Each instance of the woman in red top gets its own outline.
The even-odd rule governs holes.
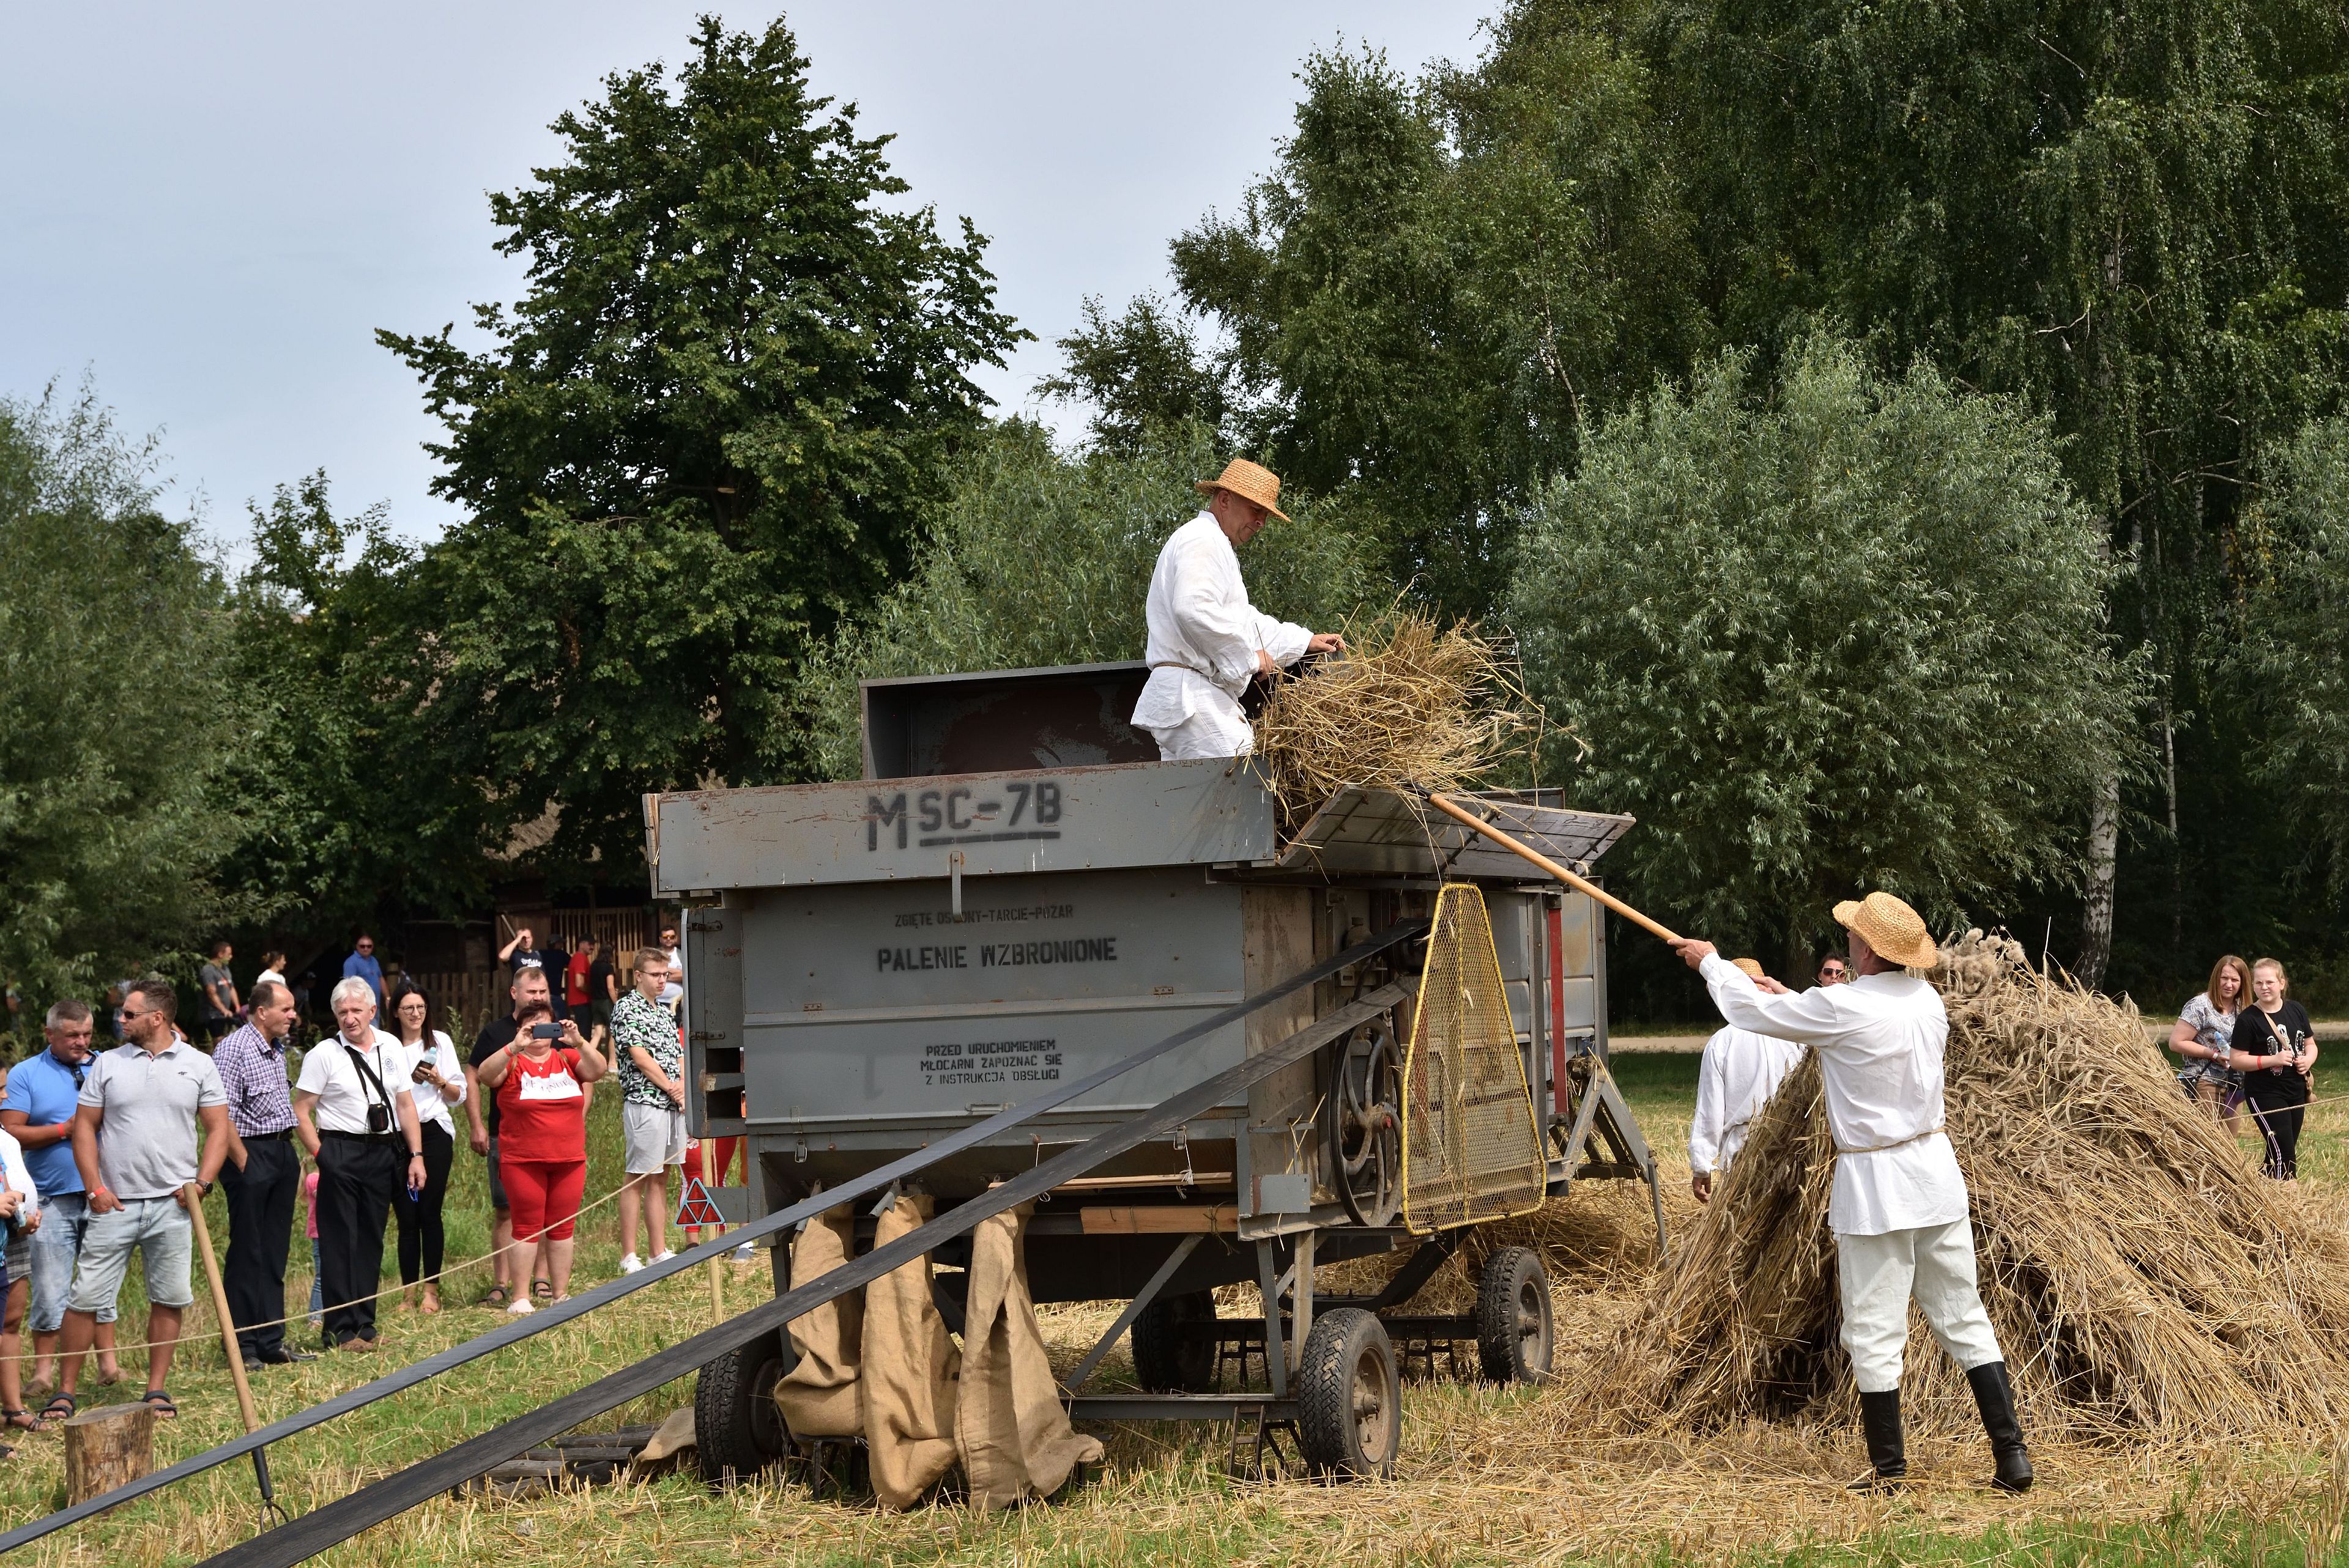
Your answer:
[[[573,1022],[553,1025],[549,1005],[541,1001],[518,1012],[515,1039],[482,1060],[478,1071],[482,1087],[495,1094],[501,1120],[500,1171],[512,1206],[513,1279],[550,1279],[554,1301],[565,1299],[572,1267],[574,1222],[583,1196],[585,1174],[585,1087],[606,1075],[608,1063]],[[535,1310],[528,1296],[518,1296],[507,1310],[523,1315]]]

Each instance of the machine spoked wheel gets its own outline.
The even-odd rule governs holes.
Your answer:
[[[1215,1321],[1216,1315],[1213,1294],[1205,1291],[1157,1297],[1136,1318],[1130,1332],[1136,1379],[1145,1390],[1154,1393],[1206,1393],[1216,1391],[1216,1346],[1207,1339],[1186,1332],[1186,1326]]]
[[[1552,1372],[1554,1350],[1552,1306],[1546,1270],[1537,1253],[1520,1246],[1498,1249],[1484,1264],[1479,1281],[1476,1315],[1480,1367],[1486,1379],[1501,1383],[1539,1383]]]
[[[1347,1212],[1359,1224],[1375,1227],[1392,1222],[1402,1198],[1401,1099],[1402,1059],[1390,1015],[1357,1030],[1340,1050],[1323,1112],[1323,1140],[1330,1158],[1332,1183]]]
[[[784,1458],[792,1439],[774,1397],[775,1386],[787,1370],[780,1335],[769,1334],[703,1365],[698,1376],[695,1391],[696,1453],[701,1474],[708,1484],[721,1485],[750,1479]]]
[[[1316,1319],[1307,1338],[1298,1378],[1299,1442],[1306,1460],[1318,1473],[1344,1477],[1391,1477],[1399,1453],[1401,1387],[1393,1350],[1385,1328],[1372,1314],[1358,1308],[1338,1308]]]

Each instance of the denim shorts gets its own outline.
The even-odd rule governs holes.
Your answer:
[[[191,1228],[188,1215],[172,1195],[124,1201],[118,1211],[89,1216],[83,1236],[78,1276],[67,1305],[72,1311],[93,1313],[115,1304],[134,1248],[143,1251],[147,1295],[152,1305],[174,1308],[191,1305]]]
[[[78,1191],[48,1198],[43,1202],[41,1224],[32,1238],[28,1327],[36,1334],[53,1334],[60,1328],[88,1217],[87,1194]],[[97,1322],[109,1325],[116,1320],[116,1308],[110,1298],[97,1311]]]

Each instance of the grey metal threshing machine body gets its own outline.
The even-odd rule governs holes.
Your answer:
[[[1429,909],[1440,884],[1468,881],[1482,889],[1554,1193],[1580,1175],[1653,1180],[1653,1161],[1606,1072],[1605,925],[1594,903],[1450,820],[1388,791],[1348,789],[1288,836],[1257,771],[1245,760],[1165,762],[1125,721],[1147,669],[1133,664],[870,682],[864,687],[865,779],[853,783],[667,793],[646,802],[657,895],[686,902],[691,1125],[704,1137],[745,1139],[748,1184],[718,1193],[730,1219],[769,1212],[1142,1049]],[[1369,995],[1399,997],[1389,1012],[1055,1190],[1029,1222],[1026,1260],[1037,1300],[1131,1299],[1137,1360],[1173,1330],[1147,1311],[1235,1281],[1255,1280],[1291,1305],[1249,1329],[1185,1327],[1186,1341],[1250,1333],[1281,1362],[1280,1328],[1310,1320],[1310,1265],[1421,1242],[1425,1275],[1459,1238],[1413,1236],[1400,1222],[1393,1112],[1417,948],[1402,943],[1152,1059],[1126,1076],[921,1172],[942,1210],[1143,1113]],[[1630,825],[1627,818],[1567,810],[1550,794],[1467,797],[1495,824],[1557,860],[1585,871]],[[1468,1325],[1390,1317],[1399,1338],[1474,1337]]]

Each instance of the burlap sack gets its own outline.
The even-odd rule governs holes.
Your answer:
[[[863,1374],[858,1384],[874,1492],[882,1507],[900,1510],[910,1507],[940,1480],[956,1460],[957,1384],[960,1360],[932,1298],[930,1259],[925,1254],[865,1287]],[[932,1197],[903,1194],[878,1220],[874,1245],[882,1246],[920,1226],[935,1211]]]
[[[975,1233],[963,1346],[965,1351],[955,1432],[973,1504],[990,1509],[1009,1508],[1058,1491],[1078,1464],[1099,1461],[1104,1450],[1099,1439],[1074,1432],[1063,1410],[1025,1276],[1023,1238],[1032,1203],[985,1221]]]
[[[852,1292],[792,1321],[787,1329],[797,1364],[775,1387],[774,1397],[791,1432],[805,1437],[852,1437],[863,1431],[858,1391],[864,1312],[861,1293]],[[803,1284],[843,1265],[853,1244],[854,1221],[852,1207],[843,1204],[809,1222],[792,1246],[791,1283]]]

